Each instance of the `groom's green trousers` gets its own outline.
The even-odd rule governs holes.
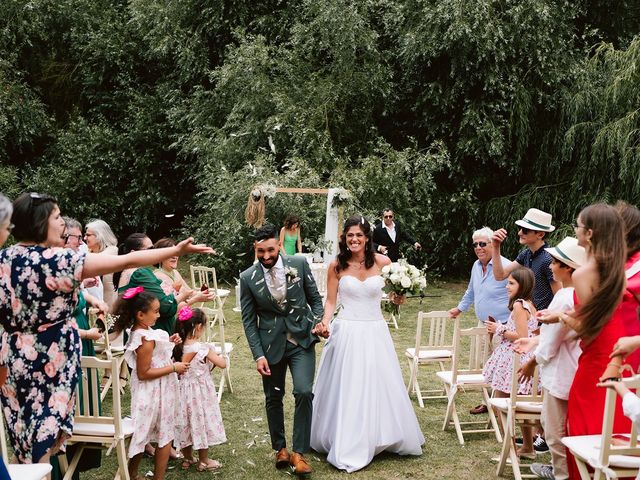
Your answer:
[[[312,415],[313,383],[315,372],[315,349],[313,344],[308,350],[287,341],[284,355],[281,361],[276,364],[269,364],[271,375],[262,377],[266,401],[266,411],[273,450],[278,451],[286,446],[284,420],[283,399],[285,392],[285,381],[287,366],[290,369],[293,381],[293,392],[295,400],[295,408],[293,432],[293,452],[304,453],[309,452]]]

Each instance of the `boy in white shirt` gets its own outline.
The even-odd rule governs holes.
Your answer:
[[[565,427],[568,395],[576,371],[581,350],[578,344],[578,339],[574,331],[560,323],[542,324],[539,337],[517,340],[515,345],[524,350],[530,350],[537,343],[534,358],[521,367],[521,376],[531,376],[537,363],[540,367],[540,379],[544,394],[541,422],[545,433],[545,438],[552,455],[552,466],[535,463],[531,465],[532,472],[542,478],[563,480],[569,478],[566,459],[566,450],[560,439],[566,435]],[[577,245],[577,239],[567,236],[556,247],[545,249],[553,258],[550,268],[555,281],[561,282],[564,287],[555,294],[548,309],[537,312],[537,317],[542,321],[547,322],[574,308],[574,290],[571,276],[574,270],[583,264],[586,259],[585,249]]]

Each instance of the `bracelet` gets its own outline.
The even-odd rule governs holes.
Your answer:
[[[173,373],[177,373],[175,363],[172,363],[172,367]]]
[[[622,369],[622,365],[618,365],[613,363],[608,363],[607,366],[610,366],[618,368],[618,370],[621,370]]]
[[[608,377],[610,378],[603,379],[602,382],[612,381],[613,382],[620,382],[622,379],[619,377]]]

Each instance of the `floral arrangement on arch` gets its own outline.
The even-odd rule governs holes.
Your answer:
[[[426,278],[424,272],[413,265],[409,264],[406,260],[400,259],[399,261],[383,267],[381,273],[385,283],[384,290],[389,296],[390,302],[384,307],[391,313],[398,313],[400,304],[404,303],[408,294],[414,295],[418,295],[422,293],[426,287]]]
[[[343,188],[337,188],[334,192],[332,199],[332,207],[336,208],[349,204],[353,199],[353,195],[347,190]]]

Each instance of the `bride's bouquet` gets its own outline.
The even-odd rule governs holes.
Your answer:
[[[388,294],[390,302],[388,305],[389,312],[397,314],[398,310],[400,304],[404,303],[407,294],[418,295],[426,288],[426,278],[423,271],[412,265],[407,263],[403,258],[398,261],[383,267],[381,272],[385,283],[384,291]]]

